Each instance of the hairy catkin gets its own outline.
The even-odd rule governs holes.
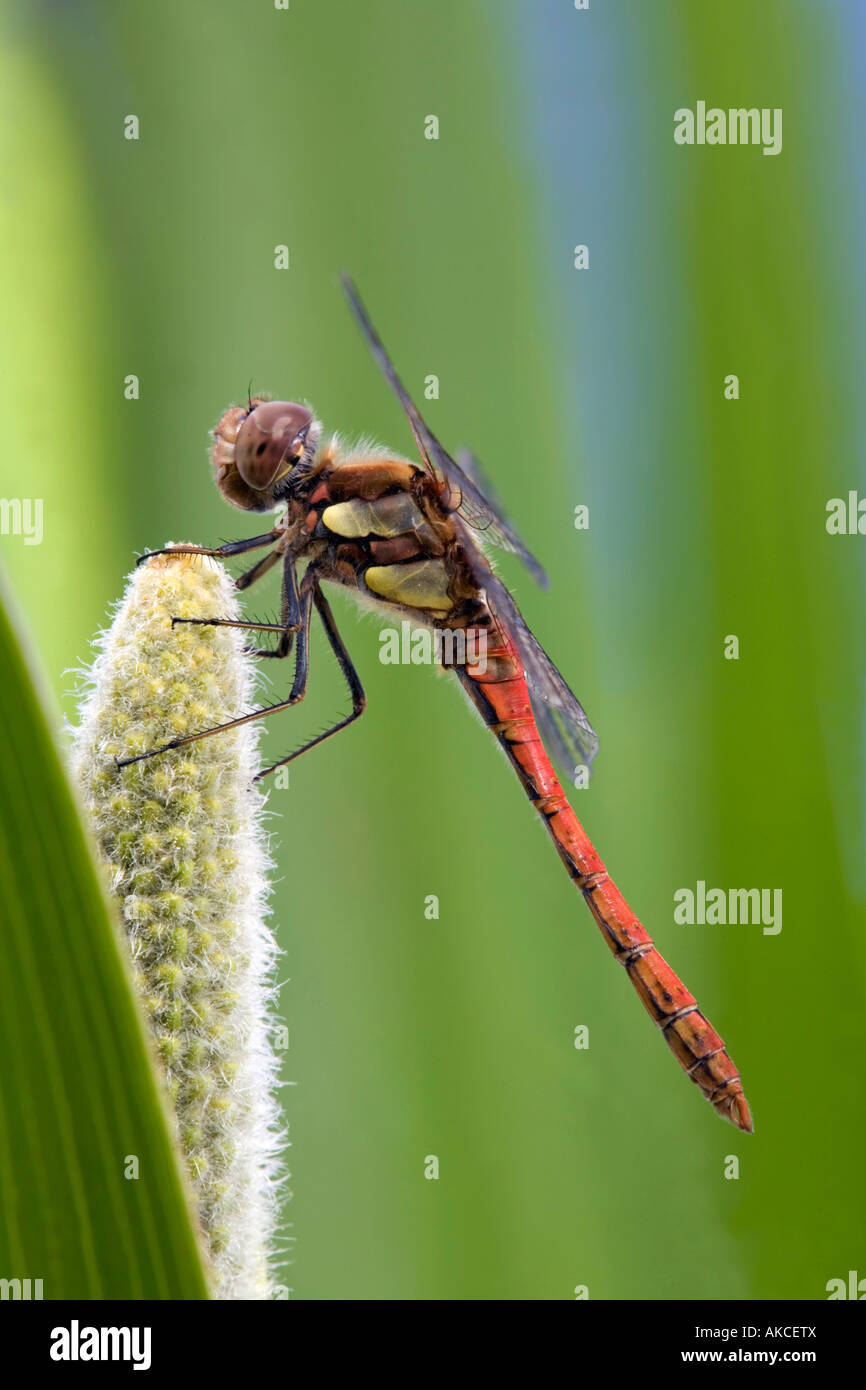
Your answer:
[[[246,725],[120,769],[114,762],[232,718],[252,708],[253,667],[240,629],[171,623],[172,617],[238,617],[236,590],[222,566],[208,558],[156,557],[135,570],[110,628],[100,638],[74,738],[76,776],[126,929],[135,978],[163,1071],[210,1259],[214,1296],[228,1300],[271,1297],[282,1140],[275,1089],[278,1066],[273,1047],[273,971],[276,946],[267,922],[268,858],[262,822],[264,798],[252,781],[258,765],[256,725]]]

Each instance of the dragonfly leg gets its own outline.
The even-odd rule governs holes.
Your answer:
[[[275,563],[281,558],[279,550],[273,550],[235,580],[235,585],[238,590],[244,590],[248,588],[272,568]]]
[[[291,556],[286,555],[284,559],[282,613],[280,623],[262,623],[220,618],[201,618],[191,619],[176,617],[172,618],[172,626],[178,623],[197,625],[237,627],[249,630],[277,632],[280,638],[276,648],[247,648],[248,654],[258,657],[283,659],[290,655],[294,636],[299,630],[301,622],[301,611],[295,563]],[[254,569],[264,573],[263,566],[269,567],[280,557],[277,551],[255,565]]]
[[[274,543],[282,533],[277,527],[263,535],[226,543],[216,548],[212,548],[189,545],[179,545],[148,552],[138,558],[136,566],[161,555],[199,555],[214,558],[228,558]]]
[[[255,780],[259,781],[303,754],[346,727],[359,718],[366,708],[366,697],[359,677],[340,634],[329,605],[322,591],[312,565],[305,574],[302,588],[303,592],[309,580],[312,597],[329,641],[352,697],[352,709],[351,713],[285,757],[257,774]],[[306,640],[304,644],[304,669],[301,671],[301,641],[299,636],[298,662],[295,678],[296,687],[301,676],[306,686]],[[302,689],[297,698],[302,698]]]
[[[282,592],[282,633],[275,649],[262,648],[253,650],[253,654],[259,657],[273,659],[286,659],[291,653],[295,634],[301,629],[301,604],[294,558],[287,554],[284,561]]]
[[[209,626],[220,626],[259,631],[277,632],[286,635],[286,627],[281,623],[270,623],[228,619],[219,617],[195,618],[172,617],[172,627],[179,624]],[[249,654],[258,655],[274,655],[275,653],[268,650],[263,653],[250,649]]]
[[[293,684],[288,698],[282,701],[201,731],[174,739],[156,748],[130,758],[116,760],[117,767],[120,768],[235,728],[289,708],[303,699],[307,685],[309,627],[313,596],[313,580],[308,583],[309,571],[305,575],[299,598],[299,624],[297,630],[297,662]],[[221,619],[174,619],[206,625],[224,625],[286,632],[280,625],[247,623]]]
[[[313,565],[309,566],[298,592],[292,564],[293,578],[286,580],[286,585],[297,597],[299,614],[296,667],[291,691],[287,699],[216,726],[172,740],[157,748],[128,759],[117,760],[118,769],[290,708],[304,698],[308,682],[309,632],[312,603],[316,607],[352,698],[351,713],[285,757],[257,774],[254,780],[260,780],[343,729],[360,717],[366,707],[366,699],[360,679],[338,630],[329,605],[322,592]],[[207,625],[225,625],[286,632],[285,628],[275,624],[254,624],[231,620],[177,619]],[[291,606],[293,599],[286,592],[285,601]],[[291,640],[294,630],[286,634]]]

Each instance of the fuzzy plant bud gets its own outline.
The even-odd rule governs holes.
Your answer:
[[[99,639],[74,739],[77,778],[126,931],[134,976],[160,1061],[210,1261],[214,1296],[228,1300],[270,1297],[279,1188],[281,1135],[274,1093],[278,1068],[271,1041],[275,942],[266,921],[269,867],[262,821],[264,799],[252,780],[258,768],[257,724],[247,724],[118,769],[117,762],[218,724],[252,708],[254,672],[241,628],[172,624],[172,618],[240,617],[234,585],[220,564],[204,557],[157,556],[134,570],[111,626]]]

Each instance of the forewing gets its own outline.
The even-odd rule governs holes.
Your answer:
[[[481,534],[483,539],[503,550],[518,555],[523,561],[536,581],[544,588],[548,587],[548,578],[544,569],[525,545],[506,516],[492,486],[487,479],[476,456],[469,451],[461,451],[458,464],[442,450],[449,463],[448,472],[449,480],[461,489],[462,499],[459,511],[470,526]]]
[[[508,589],[491,569],[478,545],[469,545],[477,579],[486,594],[489,607],[515,641],[524,668],[534,715],[540,732],[550,750],[571,779],[579,766],[590,767],[598,749],[598,738],[579,701],[525,623]],[[458,511],[466,525],[500,547],[519,555],[539,582],[546,584],[546,575],[507,520],[485,495],[480,466],[471,454],[461,456],[462,468],[444,449],[411,399],[367,314],[350,276],[343,274],[342,283],[353,312],[382,371],[403,406],[421,456],[432,478],[440,487],[444,481],[459,497],[459,505],[455,498],[450,509]]]
[[[460,463],[454,460],[434,435],[403,385],[390,358],[369,318],[351,278],[345,274],[341,277],[346,295],[377,363],[403,406],[423,461],[432,478],[441,486],[444,479],[452,495],[443,505],[459,512],[469,526],[489,542],[520,557],[540,585],[547,587],[547,574],[519,537],[496,503],[483,493],[488,489],[477,460],[471,453],[462,454]]]

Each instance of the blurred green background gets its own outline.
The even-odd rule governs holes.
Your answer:
[[[342,302],[335,275],[350,268],[411,390],[439,375],[429,420],[448,444],[474,447],[553,583],[544,595],[508,560],[501,566],[534,628],[586,705],[603,739],[593,784],[575,803],[616,880],[730,1046],[756,1115],[754,1139],[721,1124],[679,1072],[602,943],[501,757],[451,681],[420,667],[381,667],[376,626],[339,593],[333,602],[369,693],[362,723],[292,767],[289,789],[271,792],[283,1014],[291,1033],[283,1094],[289,1128],[293,1299],[568,1299],[582,1283],[593,1298],[824,1298],[826,1282],[864,1264],[864,680],[865,539],[825,533],[826,501],[866,485],[862,460],[864,13],[858,3],[620,1],[577,12],[569,1],[292,0],[287,11],[236,0],[6,4],[0,53],[0,496],[44,498],[44,543],[0,536],[0,552],[68,717],[75,677],[137,551],[174,539],[207,543],[254,533],[255,523],[223,505],[209,476],[206,431],[247,386],[313,402],[325,425],[411,449],[411,439]],[[697,103],[784,108],[784,149],[676,147],[672,113]],[[703,879],[711,886],[783,889],[783,930],[673,924],[673,892]],[[265,749],[278,757],[346,707],[324,644],[317,644],[308,704],[269,729]],[[274,610],[274,586],[250,596],[251,612]],[[740,400],[723,399],[726,374],[740,376]],[[573,529],[576,504],[590,506],[590,530]],[[575,244],[589,245],[590,269],[573,269]],[[272,268],[278,243],[290,246],[290,270]],[[590,1026],[590,1050],[573,1049],[576,1025]],[[740,660],[723,659],[725,635],[739,636]],[[126,115],[140,117],[140,140],[123,139]],[[140,400],[123,399],[127,374],[140,377]],[[439,921],[425,920],[425,895],[440,896]],[[739,1179],[724,1178],[726,1155],[740,1156]],[[423,138],[428,115],[439,117],[439,140]]]

